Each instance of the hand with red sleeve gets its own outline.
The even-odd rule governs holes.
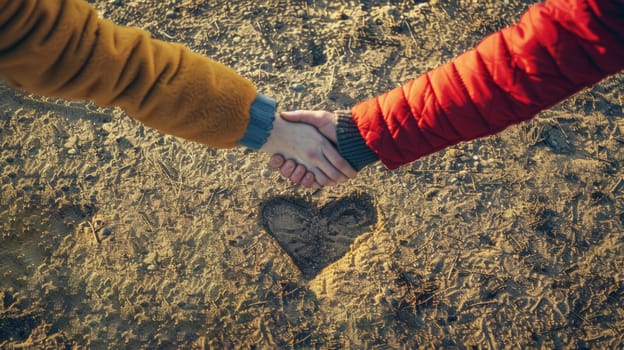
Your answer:
[[[475,47],[443,65],[426,73],[404,85],[372,99],[359,103],[351,109],[350,116],[340,117],[334,123],[338,131],[336,140],[340,153],[358,171],[362,166],[358,158],[371,162],[377,158],[368,156],[370,151],[387,167],[393,169],[455,144],[498,133],[509,126],[532,118],[542,110],[549,108],[583,89],[591,86],[603,79],[624,69],[624,0],[550,0],[530,7],[516,24],[491,34]],[[270,160],[273,166],[282,163],[277,155]],[[302,121],[316,118],[306,117]]]

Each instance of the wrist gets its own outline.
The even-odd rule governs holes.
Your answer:
[[[280,140],[280,135],[284,135],[283,126],[284,122],[278,115],[274,115],[274,121],[273,119],[272,129],[270,130],[265,142],[256,150],[272,155],[280,151],[278,149],[278,144],[284,140]]]
[[[259,150],[267,141],[272,130],[275,119],[275,113],[277,109],[277,105],[276,101],[268,97],[258,93],[250,108],[250,116],[246,131],[242,139],[237,144],[242,145],[254,150]]]
[[[367,165],[379,160],[379,157],[370,149],[361,135],[358,126],[352,118],[351,112],[345,111],[336,111],[335,113],[337,117],[337,128],[336,133],[338,150],[341,156],[358,172]]]

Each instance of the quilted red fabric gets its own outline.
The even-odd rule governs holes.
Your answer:
[[[531,118],[540,111],[550,107],[580,90],[624,69],[624,0],[551,0],[530,7],[517,24],[488,36],[475,48],[459,56],[454,60],[378,97],[360,103],[353,107],[352,115],[366,143],[387,167],[394,168],[454,144],[493,134],[509,126]]]

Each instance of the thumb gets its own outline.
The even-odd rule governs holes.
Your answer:
[[[283,156],[279,154],[275,154],[273,155],[272,155],[269,161],[269,166],[274,170],[276,170],[280,168],[285,162],[285,160]]]
[[[286,120],[292,122],[298,122],[308,124],[316,128],[326,137],[336,143],[336,118],[334,114],[326,111],[316,111],[298,110],[296,111],[282,112],[281,117]]]
[[[322,127],[329,121],[331,121],[331,113],[324,111],[316,111],[299,110],[295,111],[282,112],[281,116],[285,119],[292,122],[300,122],[308,124],[318,128]]]

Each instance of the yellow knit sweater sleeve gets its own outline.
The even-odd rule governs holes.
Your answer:
[[[253,85],[230,69],[182,46],[153,39],[146,31],[120,26],[99,18],[95,10],[83,0],[0,0],[0,78],[14,86],[37,94],[72,99],[89,99],[102,106],[120,106],[131,116],[149,126],[170,134],[216,147],[232,147],[243,137],[249,120],[249,109],[257,94]]]

